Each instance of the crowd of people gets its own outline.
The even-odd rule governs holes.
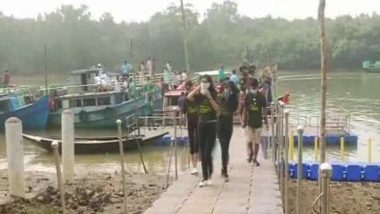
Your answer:
[[[262,127],[268,128],[267,115],[266,111],[268,104],[272,102],[271,87],[272,78],[268,69],[264,69],[260,78],[256,78],[256,68],[253,64],[244,63],[239,69],[240,75],[234,69],[228,78],[222,65],[219,71],[219,87],[215,86],[211,77],[207,75],[201,77],[199,86],[194,86],[191,81],[186,81],[185,87],[186,91],[186,98],[182,107],[180,106],[182,114],[186,116],[188,129],[190,153],[192,165],[191,174],[198,175],[197,164],[201,160],[203,177],[198,186],[203,187],[212,184],[212,177],[214,170],[212,154],[217,138],[219,139],[222,160],[221,173],[227,183],[229,179],[228,165],[229,161],[229,147],[233,131],[233,118],[235,113],[239,115],[241,127],[245,129],[247,138],[247,161],[255,166],[261,166],[257,158],[259,149]]]

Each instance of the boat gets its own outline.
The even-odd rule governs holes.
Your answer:
[[[380,73],[380,61],[375,61],[377,62],[369,60],[368,61],[364,61],[362,64],[362,66],[363,70],[364,70],[370,73]]]
[[[23,92],[21,93],[8,92],[0,95],[0,127],[2,130],[4,129],[6,120],[11,117],[17,117],[22,121],[22,125],[24,130],[35,129],[44,129],[47,123],[49,110],[48,107],[48,96],[44,96],[40,97],[34,96],[32,94]]]
[[[116,119],[121,119],[124,123],[126,117],[136,113],[140,116],[145,116],[153,113],[149,105],[153,105],[153,108],[159,108],[162,104],[162,97],[161,92],[158,86],[152,84],[150,88],[137,85],[134,88],[135,92],[133,96],[122,88],[121,84],[116,78],[112,79],[110,77],[107,84],[102,84],[96,83],[96,78],[100,75],[98,69],[84,69],[70,72],[70,85],[56,88],[50,88],[51,94],[54,98],[54,107],[50,110],[48,122],[49,126],[60,126],[62,112],[67,109],[71,109],[74,113],[74,117],[75,127],[82,128],[99,128],[116,127]]]
[[[101,136],[98,140],[97,138],[75,140],[74,144],[74,148],[75,154],[105,153],[112,153],[119,152],[119,141],[117,138],[104,140]],[[146,146],[150,145],[153,146],[155,141],[159,139],[168,134],[168,132],[163,132],[165,133],[160,133],[152,136],[146,137],[142,135],[140,136],[131,136],[128,138],[122,138],[123,145],[125,151],[137,150],[138,146],[137,141],[142,146]],[[23,134],[23,137],[49,152],[54,152],[51,145],[53,141],[58,141],[59,145],[59,150],[61,153],[61,147],[62,141],[57,139],[41,137],[42,136],[31,135],[27,134]]]

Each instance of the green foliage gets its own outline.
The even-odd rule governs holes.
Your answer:
[[[226,65],[238,65],[244,59],[260,64],[266,64],[270,62],[278,62],[283,69],[307,69],[318,68],[320,59],[319,44],[318,21],[312,18],[290,21],[285,19],[268,17],[253,19],[238,14],[238,5],[232,1],[226,1],[220,4],[214,3],[201,18],[190,3],[185,6],[187,29],[184,33],[180,7],[171,4],[166,10],[154,14],[148,22],[132,23],[116,23],[110,13],[105,13],[97,20],[93,19],[87,6],[76,7],[65,5],[51,13],[40,15],[35,19],[17,19],[5,16],[0,11],[0,68],[9,67],[12,73],[34,73],[42,72],[44,65],[44,44],[48,45],[48,66],[50,72],[66,72],[70,70],[86,67],[100,62],[112,70],[118,70],[125,58],[132,62],[135,66],[150,56],[156,59],[160,71],[165,61],[171,61],[174,67],[180,69],[184,68],[183,33],[187,34],[191,69],[196,70],[216,69],[222,61]],[[343,68],[359,68],[363,60],[371,59],[380,60],[380,16],[376,14],[355,17],[345,16],[327,20],[327,32],[329,47],[329,62],[331,66]]]

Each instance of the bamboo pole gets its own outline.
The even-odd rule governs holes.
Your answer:
[[[188,49],[187,42],[186,24],[186,15],[185,13],[183,0],[180,0],[181,8],[182,17],[183,27],[183,39],[184,53],[186,69],[186,76],[187,80],[189,80],[191,79],[191,75],[189,61]]]
[[[326,138],[325,140],[326,132],[326,105],[327,83],[327,50],[325,34],[325,14],[326,0],[319,0],[318,16],[319,24],[320,38],[320,42],[321,64],[321,106],[320,129],[320,160],[319,158],[320,165],[325,162],[325,150]],[[321,177],[321,173],[319,173],[319,193],[322,193]],[[323,209],[323,203],[320,203],[320,213]],[[326,196],[322,196],[322,201],[324,200]]]
[[[48,78],[47,63],[47,46],[45,43],[44,48],[44,70],[45,86],[45,92],[47,96],[49,94],[48,89]]]

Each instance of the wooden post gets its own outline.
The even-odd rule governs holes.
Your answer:
[[[318,146],[319,148],[318,143],[318,136],[315,136],[314,139],[314,151],[315,161],[318,161]]]
[[[72,110],[69,109],[64,111],[62,114],[62,148],[62,155],[63,177],[63,181],[66,182],[72,182],[74,177],[75,170],[74,169],[75,165],[74,154],[75,153],[74,148],[74,114]]]
[[[123,186],[124,204],[124,213],[127,213],[127,196],[126,183],[126,179],[124,163],[124,149],[122,139],[122,134],[121,123],[122,123],[120,119],[119,119],[115,122],[117,123],[118,131],[119,149],[120,155],[121,169]]]
[[[12,118],[7,119],[5,123],[6,141],[6,150],[8,165],[9,192],[9,195],[14,196],[20,197],[24,197],[25,195],[24,171],[23,152],[22,127],[22,121],[15,117],[10,117]]]
[[[302,204],[301,202],[302,198],[301,193],[302,195],[302,188],[303,170],[302,166],[303,162],[302,157],[304,156],[302,155],[303,149],[303,131],[304,131],[302,126],[299,126],[298,129],[298,160],[297,179],[297,198],[296,203],[297,201],[296,213],[298,214],[302,214]]]
[[[187,80],[190,80],[191,78],[191,74],[189,62],[189,57],[188,53],[187,40],[186,23],[186,16],[184,8],[183,0],[180,0],[181,6],[182,17],[183,27],[183,39],[184,53],[186,69],[186,76]]]
[[[56,168],[57,174],[57,178],[58,186],[60,193],[62,210],[63,214],[67,213],[66,212],[65,205],[65,189],[62,177],[60,163],[59,150],[59,146],[58,141],[54,140],[51,146],[52,146],[54,153],[54,157]]]
[[[321,106],[320,129],[320,157],[319,161],[320,165],[325,162],[326,130],[326,106],[327,84],[327,48],[325,34],[325,14],[326,0],[319,0],[318,17],[319,22],[320,40],[320,44],[321,66]],[[321,173],[319,173],[319,193],[322,193],[321,177]],[[322,196],[322,201],[323,201],[326,196]],[[320,205],[320,213],[323,209]],[[323,202],[319,204],[323,206]]]

